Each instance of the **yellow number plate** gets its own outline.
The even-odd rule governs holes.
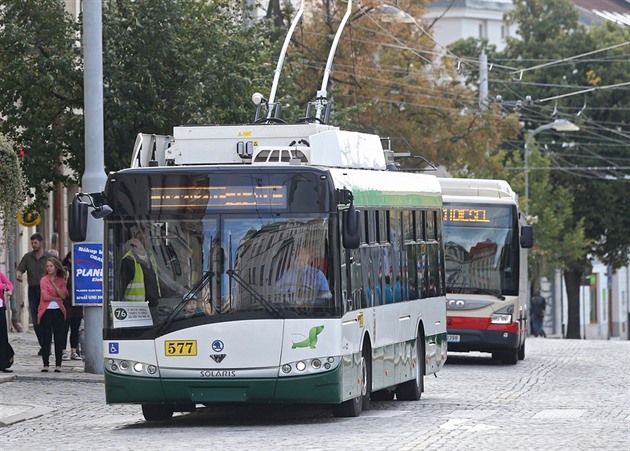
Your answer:
[[[174,340],[172,341],[165,341],[165,356],[197,356],[197,340]]]

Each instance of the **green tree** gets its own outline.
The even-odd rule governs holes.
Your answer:
[[[105,152],[106,166],[112,170],[128,166],[135,137],[139,132],[167,134],[177,125],[206,123],[217,124],[249,122],[253,119],[252,93],[269,84],[273,71],[264,22],[246,28],[242,13],[242,2],[231,0],[200,2],[161,0],[115,0],[107,2],[103,17],[105,132]]]
[[[533,128],[552,119],[552,113],[559,112],[580,125],[582,131],[571,136],[577,146],[569,146],[565,149],[552,143],[558,136],[551,133],[539,134],[536,139],[541,143],[548,143],[555,166],[564,165],[567,170],[551,172],[550,184],[560,193],[571,193],[572,215],[564,222],[566,230],[578,230],[584,226],[584,246],[574,243],[583,252],[576,254],[564,253],[562,260],[568,295],[569,315],[567,338],[580,338],[579,285],[590,267],[589,256],[595,256],[605,263],[617,268],[628,263],[628,249],[630,245],[630,207],[627,200],[630,195],[630,186],[620,173],[581,169],[617,165],[628,149],[623,130],[627,125],[626,113],[630,104],[629,90],[596,89],[590,93],[578,96],[566,95],[592,87],[615,84],[626,81],[630,66],[624,48],[613,48],[596,58],[576,58],[557,64],[548,64],[540,69],[523,72],[522,78],[507,84],[514,93],[532,96],[536,105],[521,110],[523,115]],[[557,61],[630,41],[630,31],[612,24],[586,29],[578,25],[578,14],[571,0],[529,0],[525,2],[516,2],[510,18],[518,25],[521,39],[511,39],[501,57],[508,59],[505,64],[520,67],[533,66],[539,63]],[[533,196],[531,212],[541,208],[548,199]],[[555,96],[562,96],[552,104],[536,100]],[[507,88],[505,81],[501,89]]]
[[[16,233],[16,216],[19,210],[22,208],[25,195],[25,186],[21,163],[19,158],[17,146],[5,137],[0,134],[0,221],[3,227],[3,235],[0,239],[0,250],[6,244],[11,242]]]
[[[4,118],[0,123],[0,131],[8,138],[23,148],[23,168],[27,181],[30,209],[39,210],[46,204],[47,195],[57,181],[68,182],[68,177],[56,169],[61,164],[75,165],[83,147],[83,133],[82,118],[77,112],[82,110],[82,77],[80,69],[80,55],[76,46],[76,38],[79,28],[65,13],[63,2],[56,0],[43,0],[36,2],[26,2],[18,0],[5,0],[0,11],[0,112]]]
[[[251,94],[267,85],[273,74],[270,52],[263,22],[249,27],[241,2],[236,0],[220,0],[209,2],[192,2],[185,0],[112,0],[104,3],[103,20],[103,46],[105,161],[107,172],[128,166],[136,135],[140,132],[169,134],[174,126],[190,123],[231,123],[246,122],[252,119]],[[64,0],[43,0],[36,2],[4,0],[0,13],[0,113],[6,120],[0,122],[0,131],[24,149],[23,167],[28,181],[31,208],[40,209],[46,205],[47,195],[58,181],[68,184],[76,183],[84,168],[83,73],[81,49],[82,24],[64,13]],[[74,171],[74,178],[54,169],[63,164]]]

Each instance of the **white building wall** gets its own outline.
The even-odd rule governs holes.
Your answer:
[[[433,36],[440,46],[445,47],[458,40],[471,37],[476,38],[487,38],[490,44],[495,45],[499,51],[504,49],[507,36],[515,36],[516,29],[511,29],[504,20],[504,14],[513,7],[511,0],[460,0],[447,10],[449,2],[437,1],[428,6],[423,17],[423,22],[427,25],[438,19],[432,27]]]

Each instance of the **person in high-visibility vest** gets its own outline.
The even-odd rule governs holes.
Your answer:
[[[149,254],[138,239],[132,238],[126,244],[128,250],[123,257],[121,265],[121,286],[126,288],[123,294],[123,301],[127,301],[148,302],[149,307],[157,307],[160,294],[160,289],[157,264],[154,256]]]

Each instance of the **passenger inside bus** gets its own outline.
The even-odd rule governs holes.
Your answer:
[[[204,316],[206,315],[204,311],[199,307],[198,300],[194,299],[190,299],[190,300],[186,302],[180,313],[179,319],[187,319]]]

